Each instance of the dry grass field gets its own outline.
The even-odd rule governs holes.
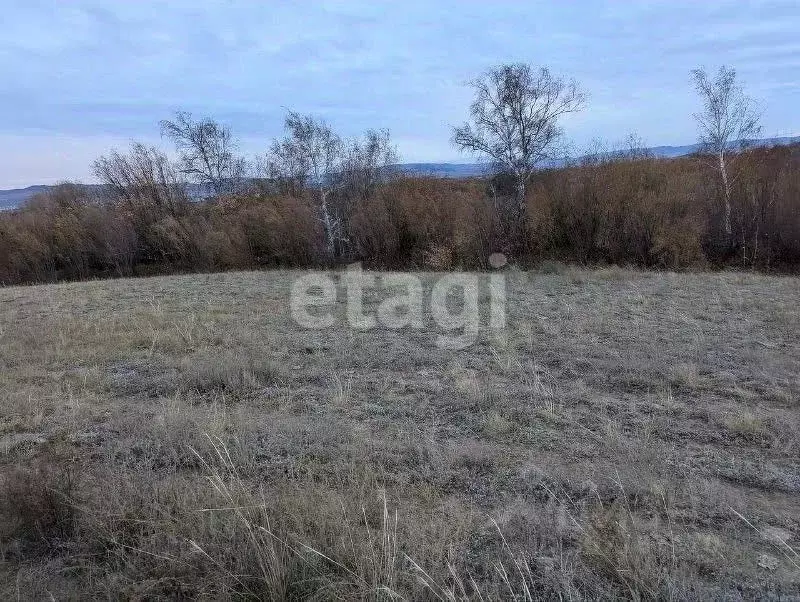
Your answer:
[[[553,268],[548,273],[508,272],[508,327],[504,333],[482,331],[475,345],[458,352],[437,349],[434,329],[356,331],[341,322],[327,330],[302,330],[292,322],[288,308],[289,286],[299,272],[283,271],[199,275],[0,289],[0,599],[133,598],[393,599],[800,599],[800,279],[731,273],[683,274]]]

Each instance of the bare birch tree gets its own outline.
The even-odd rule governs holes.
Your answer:
[[[212,119],[195,120],[189,112],[177,112],[174,121],[164,120],[160,122],[162,134],[172,140],[179,154],[180,171],[189,178],[204,186],[208,186],[215,195],[229,194],[238,191],[243,182],[246,166],[244,158],[237,155],[237,145],[229,129]]]
[[[754,101],[746,95],[736,81],[736,71],[723,65],[714,77],[709,76],[704,69],[696,69],[691,72],[692,80],[703,104],[702,110],[694,115],[699,127],[701,150],[712,155],[721,180],[724,205],[724,223],[726,234],[730,237],[732,231],[731,218],[732,152],[740,150],[747,140],[759,136],[761,131],[759,123],[760,115]]]
[[[567,81],[554,75],[546,68],[535,69],[525,64],[509,64],[493,68],[471,83],[476,95],[470,107],[471,121],[453,130],[453,143],[462,150],[486,156],[497,170],[509,172],[514,178],[516,191],[510,213],[506,218],[517,223],[516,228],[524,229],[527,218],[525,198],[526,187],[537,165],[554,157],[556,144],[563,134],[558,122],[564,115],[581,110],[587,98],[574,80]]]
[[[380,185],[387,181],[395,172],[393,165],[397,162],[397,153],[391,142],[388,130],[368,130],[361,139],[350,140],[345,146],[341,168],[338,178],[343,194],[351,201],[369,199]]]
[[[350,242],[348,236],[350,219],[356,204],[369,200],[376,191],[394,172],[393,165],[398,159],[387,130],[368,130],[363,137],[343,140],[325,122],[289,111],[285,124],[286,135],[273,143],[265,161],[267,179],[289,194],[296,194],[310,190],[318,218],[324,230],[327,254],[332,260],[347,251]]]
[[[344,146],[341,140],[325,122],[290,111],[285,120],[286,137],[273,143],[268,160],[269,170],[275,177],[291,178],[292,181],[299,182],[314,190],[314,202],[324,230],[328,255],[332,258],[336,255],[336,245],[343,238],[342,222],[341,218],[331,205],[330,194],[336,184],[337,176],[341,170]]]

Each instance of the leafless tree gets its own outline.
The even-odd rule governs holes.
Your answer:
[[[342,223],[343,236],[341,240],[339,251],[343,253],[353,251],[350,224],[358,207],[363,207],[372,201],[380,188],[397,174],[396,164],[398,157],[387,130],[368,130],[363,137],[351,139],[345,142],[341,166],[335,177],[336,183],[332,198],[334,207]]]
[[[636,133],[632,131],[624,139],[611,144],[601,139],[594,139],[585,153],[578,159],[577,164],[583,166],[596,166],[616,162],[639,161],[651,159],[655,157],[652,151],[647,146],[645,141]]]
[[[331,259],[335,256],[337,243],[344,237],[341,217],[330,202],[330,194],[337,182],[337,177],[341,170],[344,146],[342,141],[326,122],[290,111],[285,120],[286,136],[272,145],[269,159],[270,171],[279,177],[302,183],[315,191],[314,201],[325,233],[327,250]]]
[[[124,203],[137,214],[145,213],[165,215],[175,215],[182,212],[188,202],[185,186],[180,180],[167,156],[154,147],[148,147],[140,143],[133,143],[128,154],[122,154],[115,150],[95,161],[92,166],[95,176],[106,186],[115,201]]]
[[[348,142],[345,146],[341,168],[338,178],[342,194],[351,201],[360,200],[364,201],[373,196],[377,188],[395,174],[394,166],[398,159],[397,153],[391,142],[388,130],[368,130],[362,139],[355,139]]]
[[[294,152],[294,147],[284,138],[273,143],[265,156],[256,158],[254,165],[255,171],[255,184],[258,191],[267,195],[276,193],[297,198],[303,195],[308,177],[308,168],[306,162]]]
[[[760,115],[754,101],[746,95],[736,81],[736,71],[723,65],[714,77],[709,76],[704,69],[696,69],[691,72],[692,80],[703,104],[702,110],[694,115],[699,127],[701,150],[713,156],[722,185],[725,215],[725,228],[727,235],[731,236],[731,213],[732,157],[728,153],[732,151],[740,150],[747,140],[759,136],[761,131],[759,123]]]
[[[179,154],[181,173],[203,186],[208,186],[215,195],[231,194],[239,190],[243,182],[246,166],[244,158],[237,155],[237,145],[229,129],[212,119],[195,120],[189,112],[177,112],[174,121],[164,120],[160,122],[162,134],[172,140]]]
[[[125,155],[115,150],[93,162],[93,172],[105,187],[109,200],[125,207],[124,215],[131,220],[133,235],[138,241],[140,256],[152,261],[162,261],[174,258],[174,248],[164,244],[164,238],[158,231],[159,225],[175,229],[181,240],[191,242],[191,233],[187,231],[184,221],[189,209],[189,199],[185,185],[167,156],[157,149],[138,143],[133,143],[129,152]]]
[[[286,136],[273,143],[265,162],[265,172],[269,181],[277,183],[280,190],[296,195],[310,189],[319,221],[323,226],[329,258],[334,259],[349,247],[348,230],[350,218],[356,203],[369,200],[379,186],[393,174],[397,156],[387,130],[368,130],[362,138],[344,140],[334,132],[328,124],[311,116],[289,112],[285,124]]]
[[[516,191],[508,220],[517,221],[517,228],[523,228],[527,219],[525,197],[526,186],[536,166],[547,159],[553,158],[556,145],[562,134],[558,119],[567,114],[580,110],[585,105],[586,97],[574,80],[567,81],[554,75],[546,68],[535,69],[525,64],[509,64],[493,68],[471,83],[476,95],[470,107],[471,121],[453,130],[453,142],[460,149],[488,157],[497,170],[509,172],[514,178]]]

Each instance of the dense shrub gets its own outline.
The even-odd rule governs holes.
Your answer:
[[[537,173],[528,193],[528,227],[523,244],[511,244],[496,217],[507,192],[502,176],[489,181],[402,177],[391,178],[367,194],[354,194],[344,230],[341,261],[363,261],[371,267],[421,269],[484,268],[490,252],[524,249],[513,259],[524,264],[551,260],[678,269],[710,266],[794,270],[800,265],[800,146],[750,150],[739,158],[732,186],[732,233],[728,235],[723,226],[721,191],[713,173],[701,156],[667,160],[643,156],[617,156]],[[7,284],[199,270],[245,269],[266,266],[306,266],[327,263],[324,234],[309,197],[301,190],[292,192],[263,185],[247,193],[192,204],[153,149],[137,148],[129,156],[116,156],[104,167],[142,175],[111,188],[99,199],[80,186],[66,183],[37,196],[19,209],[0,214],[0,282]]]
[[[700,242],[705,220],[698,198],[698,186],[701,180],[689,161],[667,161],[645,158],[588,165],[550,172],[541,177],[529,201],[535,220],[534,254],[581,262],[631,264],[649,267],[664,267],[677,268],[701,265],[704,261]]]
[[[489,251],[484,239],[488,220],[488,205],[480,182],[461,180],[443,180],[420,178],[400,178],[382,189],[376,197],[360,203],[351,222],[351,237],[354,243],[354,259],[360,259],[377,266],[385,267],[444,268],[478,266]]]

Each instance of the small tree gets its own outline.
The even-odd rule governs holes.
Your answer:
[[[580,110],[585,104],[586,96],[574,81],[566,81],[552,75],[547,68],[534,69],[525,63],[496,66],[471,83],[476,95],[470,107],[471,121],[453,129],[453,143],[462,150],[486,156],[497,170],[511,173],[515,184],[515,193],[512,205],[504,217],[521,232],[526,228],[527,214],[525,198],[526,186],[538,164],[554,157],[555,145],[563,133],[558,122],[563,115]]]
[[[343,143],[326,122],[290,111],[286,118],[285,127],[287,134],[284,139],[275,142],[271,149],[269,160],[270,172],[276,176],[288,179],[294,182],[301,182],[315,191],[314,202],[325,233],[327,253],[332,259],[335,255],[337,242],[342,239],[342,223],[340,217],[330,203],[330,194],[336,183],[336,177],[340,170],[343,156]]]
[[[236,154],[237,146],[228,128],[209,118],[197,121],[193,119],[191,114],[186,112],[177,112],[174,121],[164,120],[160,122],[162,134],[172,140],[179,154],[181,172],[199,184],[209,187],[215,195],[229,194],[238,191],[242,184],[246,168],[246,160]]]
[[[332,259],[342,254],[349,243],[348,233],[350,217],[355,203],[368,200],[393,171],[392,166],[397,158],[387,130],[367,131],[362,139],[342,140],[324,121],[290,112],[285,121],[286,137],[273,143],[266,161],[266,170],[270,180],[279,184],[281,189],[295,195],[304,190],[311,190],[315,212],[324,229],[327,254]]]
[[[693,83],[703,103],[703,109],[694,115],[699,127],[701,150],[714,156],[722,187],[724,206],[724,226],[729,238],[732,232],[731,217],[732,157],[727,153],[731,151],[742,150],[748,139],[760,136],[761,128],[759,124],[760,115],[753,100],[745,94],[736,81],[736,73],[734,69],[722,66],[715,77],[711,78],[704,69],[696,69],[691,72]]]
[[[396,151],[392,145],[388,130],[368,130],[362,139],[354,139],[345,144],[341,168],[337,177],[341,194],[349,204],[360,201],[367,201],[374,195],[379,186],[387,181],[395,172],[394,165],[398,160]]]

